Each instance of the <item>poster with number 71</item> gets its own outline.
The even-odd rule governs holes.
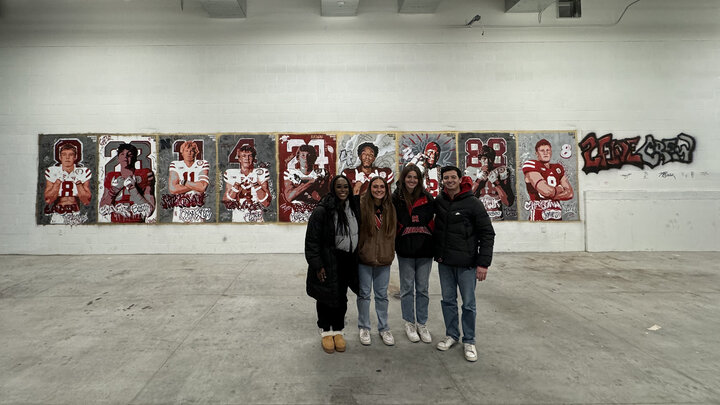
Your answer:
[[[515,173],[516,163],[516,142],[515,135],[511,133],[461,133],[458,140],[459,160],[461,170],[464,170],[464,175],[470,177],[473,183],[472,188],[474,194],[483,204],[488,214],[493,221],[518,220],[518,211],[516,203],[516,177]]]
[[[532,221],[565,221],[579,220],[578,199],[578,169],[576,149],[576,133],[572,131],[557,131],[555,132],[530,132],[518,134],[518,153],[520,167],[518,171],[520,219]]]

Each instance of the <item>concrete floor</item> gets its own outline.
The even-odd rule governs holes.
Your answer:
[[[627,403],[638,404],[719,403],[720,389],[720,253],[607,253],[497,254],[488,279],[478,287],[478,363],[465,362],[460,345],[441,353],[432,345],[408,342],[402,330],[399,299],[390,298],[390,325],[398,343],[393,348],[382,345],[374,329],[372,346],[362,347],[357,340],[355,296],[351,293],[347,320],[348,350],[344,353],[324,354],[315,324],[314,301],[304,294],[305,263],[302,255],[22,256],[1,256],[0,271],[0,403],[112,404],[201,403],[243,404],[256,403],[403,403],[572,404]],[[444,335],[436,265],[431,276],[430,329],[436,341]],[[394,265],[390,289],[397,293],[397,269]]]

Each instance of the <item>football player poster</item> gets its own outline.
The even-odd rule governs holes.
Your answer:
[[[344,135],[340,138],[340,144],[338,164],[338,172],[348,177],[353,194],[360,195],[367,191],[371,178],[378,176],[383,177],[394,191],[394,186],[396,162],[396,140],[394,134],[359,133]]]
[[[307,222],[313,210],[322,197],[329,191],[330,182],[335,173],[335,164],[337,144],[335,135],[321,134],[280,134],[278,148],[278,157],[280,165],[280,221],[284,222],[301,223]]]
[[[511,133],[460,133],[459,138],[460,163],[465,175],[471,177],[473,193],[483,204],[488,214],[493,221],[508,220],[518,220],[518,214],[515,191],[516,187],[516,136]]]
[[[277,198],[275,180],[277,178],[275,156],[276,151],[274,135],[260,134],[226,134],[218,137],[218,168],[220,172],[220,209],[218,214],[220,222],[249,223],[275,222],[277,218],[276,203]]]
[[[158,205],[158,219],[160,223],[195,223],[216,222],[216,159],[215,136],[201,135],[188,135],[168,136],[159,136],[158,171],[157,181],[159,198]]]
[[[151,136],[101,135],[99,139],[98,191],[100,197],[98,211],[99,215],[98,222],[103,223],[156,223],[157,216],[155,188],[157,168],[157,157],[156,138]]]
[[[399,147],[398,151],[400,166],[400,172],[408,164],[412,163],[418,166],[423,174],[425,188],[433,197],[437,197],[440,191],[440,184],[441,180],[440,171],[442,167],[448,165],[457,166],[457,160],[456,139],[455,134],[445,133],[404,133],[399,136]]]
[[[578,201],[577,156],[575,147],[576,143],[576,134],[573,130],[565,132],[540,132],[518,133],[519,166],[518,175],[519,190],[518,208],[520,212],[519,216],[521,220],[540,221],[579,220]]]
[[[39,135],[38,201],[37,206],[36,219],[38,224],[57,224],[76,225],[97,222],[95,206],[97,199],[94,185],[96,180],[94,176],[97,159],[97,140],[96,136],[76,135]]]

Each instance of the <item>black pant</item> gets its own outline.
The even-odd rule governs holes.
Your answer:
[[[324,331],[340,331],[344,329],[345,317],[347,310],[347,300],[348,276],[351,272],[350,266],[356,265],[353,254],[339,250],[335,250],[335,254],[338,274],[338,282],[337,301],[336,305],[330,305],[317,300],[316,306],[318,318],[317,326]]]

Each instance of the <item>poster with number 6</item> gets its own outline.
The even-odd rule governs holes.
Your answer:
[[[575,131],[557,131],[555,132],[530,132],[518,134],[518,153],[520,166],[518,170],[519,194],[518,204],[521,220],[538,221],[567,221],[579,220],[578,193],[578,166],[576,148],[577,143]]]
[[[518,220],[516,189],[517,178],[515,174],[516,164],[516,142],[515,135],[511,133],[461,133],[459,137],[458,146],[460,158],[460,168],[464,171],[464,175],[470,177],[473,183],[472,188],[474,194],[483,204],[488,214],[493,221],[512,220]]]

